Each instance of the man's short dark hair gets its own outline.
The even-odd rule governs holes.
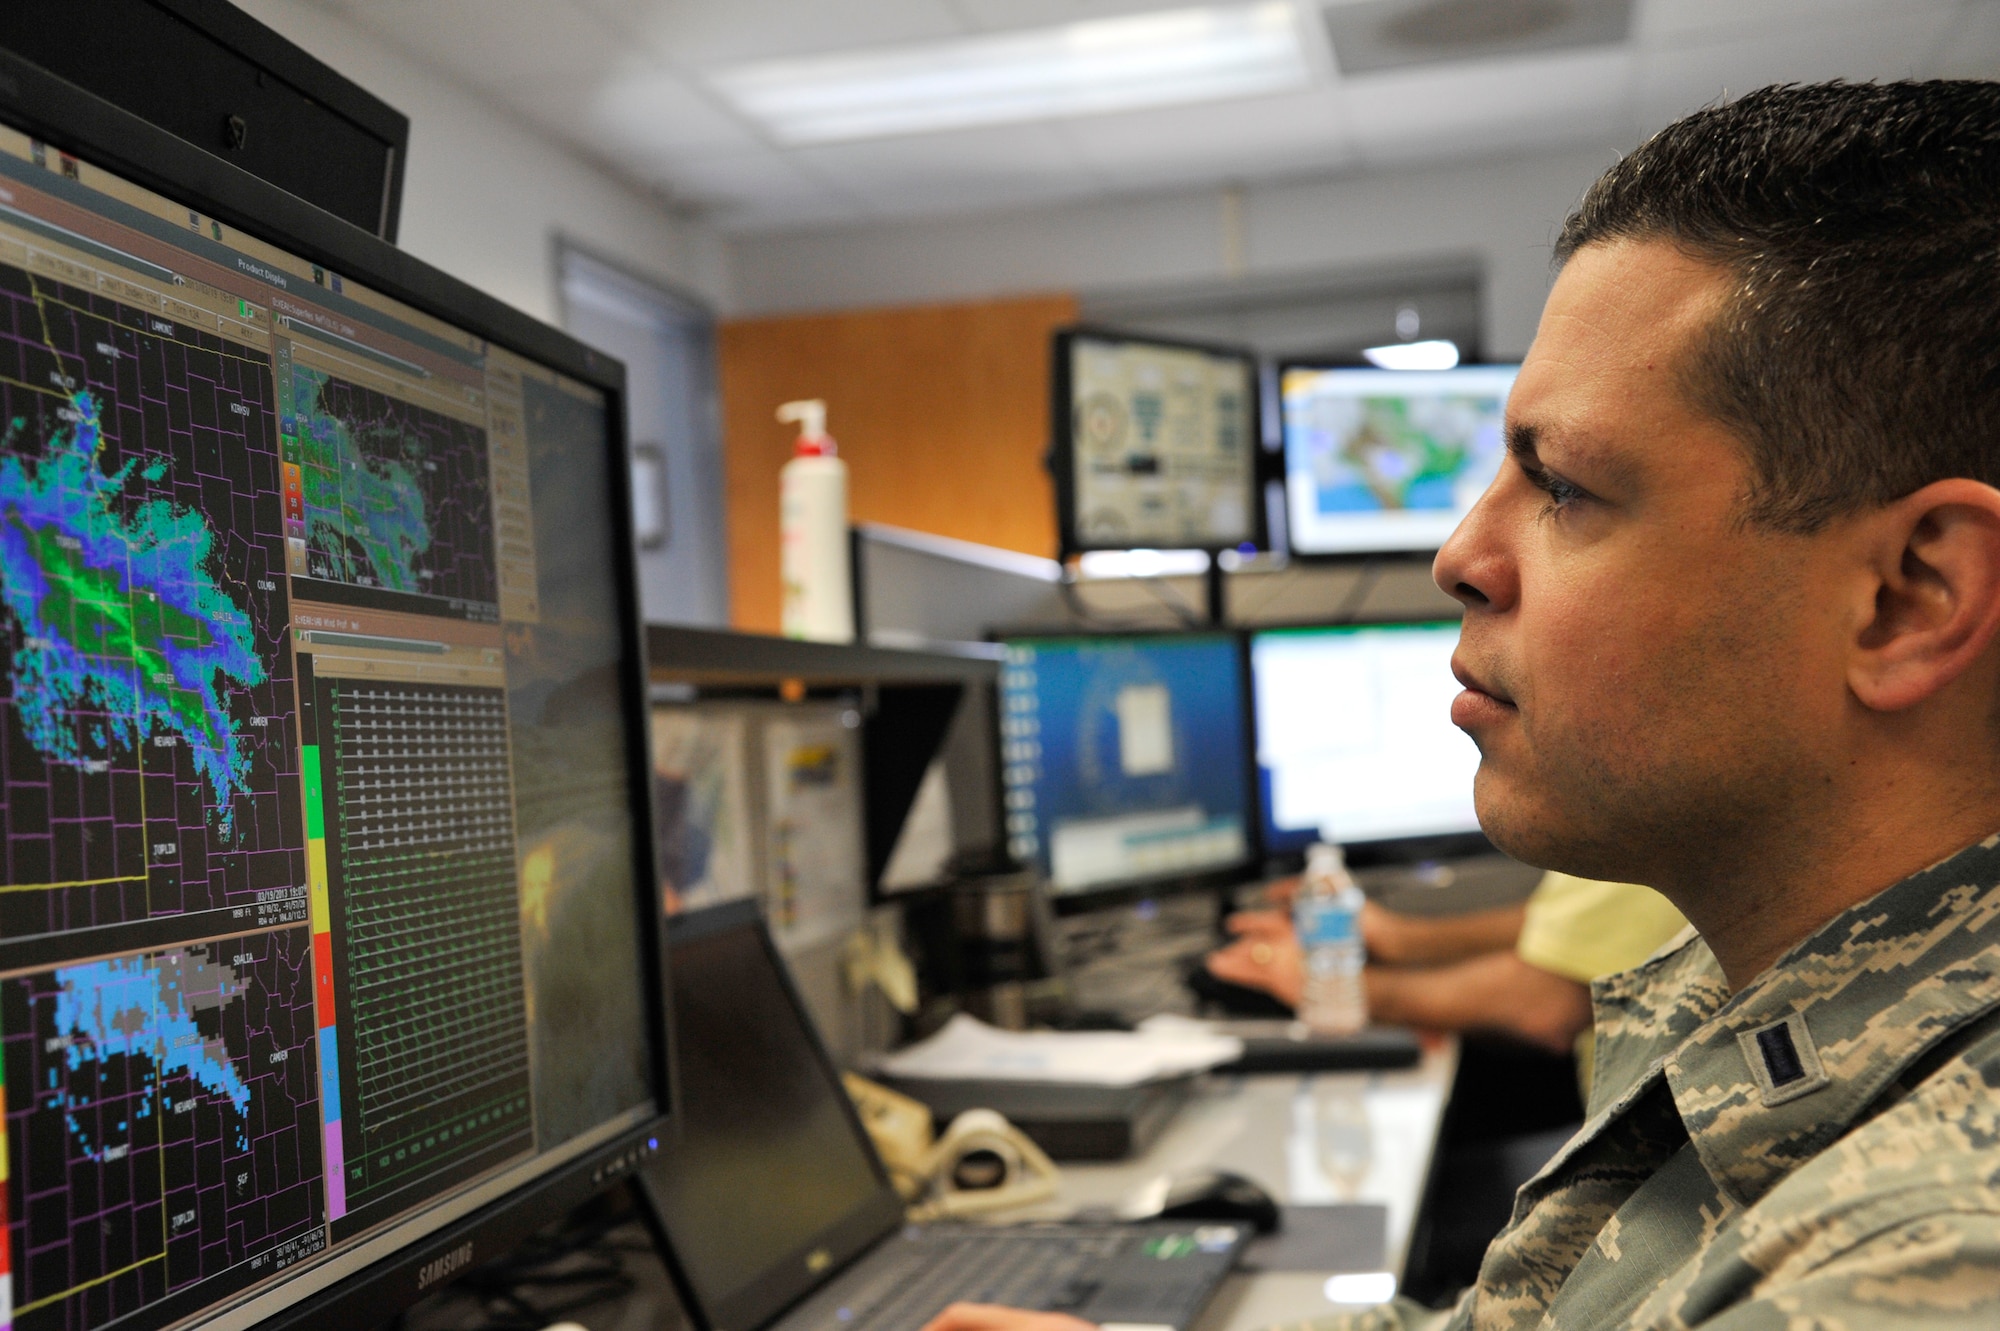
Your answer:
[[[1745,515],[1760,525],[1810,533],[1839,516],[1879,506],[1939,479],[1964,476],[2000,486],[2000,82],[1934,81],[1770,87],[1693,114],[1654,135],[1594,183],[1560,232],[1558,263],[1585,246],[1620,240],[1661,240],[1729,272],[1734,287],[1728,304],[1685,367],[1684,382],[1696,405],[1746,441],[1754,480]]]

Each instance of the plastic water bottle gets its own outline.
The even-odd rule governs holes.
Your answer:
[[[1365,957],[1358,920],[1364,898],[1346,866],[1340,847],[1320,841],[1309,849],[1306,869],[1294,907],[1295,929],[1304,954],[1305,980],[1297,1017],[1313,1032],[1323,1034],[1353,1034],[1367,1024],[1366,998],[1362,973]]]

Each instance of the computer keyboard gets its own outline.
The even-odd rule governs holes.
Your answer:
[[[917,1331],[949,1303],[966,1301],[1072,1313],[1087,1319],[1186,1326],[1233,1263],[1244,1234],[1229,1226],[1180,1224],[1122,1227],[1040,1226],[993,1229],[965,1226],[912,1227],[884,1244],[781,1320],[780,1331]]]

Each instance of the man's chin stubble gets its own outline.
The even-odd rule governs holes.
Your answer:
[[[1475,782],[1475,806],[1483,832],[1502,852],[1530,866],[1590,879],[1657,885],[1653,880],[1679,877],[1690,854],[1706,857],[1731,832],[1708,800],[1700,809],[1680,807],[1662,792],[1627,790],[1601,779],[1575,783],[1533,782],[1531,795],[1489,773],[1484,763]]]

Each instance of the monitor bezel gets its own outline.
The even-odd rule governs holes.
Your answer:
[[[843,1118],[861,1146],[878,1186],[866,1202],[823,1232],[746,1282],[740,1289],[709,1306],[674,1248],[664,1209],[654,1194],[660,1185],[645,1166],[634,1178],[634,1192],[686,1313],[701,1331],[763,1326],[827,1282],[904,1223],[904,1206],[832,1059],[757,901],[740,898],[672,916],[667,925],[668,948],[741,929],[752,930],[805,1034],[819,1070],[834,1087]]]
[[[1292,370],[1324,371],[1355,370],[1392,373],[1365,361],[1334,357],[1292,356],[1278,359],[1274,364],[1272,401],[1277,420],[1276,466],[1285,504],[1287,557],[1306,565],[1340,566],[1367,563],[1433,561],[1442,544],[1419,546],[1394,545],[1333,551],[1300,550],[1291,519],[1292,483],[1286,420],[1285,375]],[[1462,370],[1520,369],[1519,362],[1463,362],[1448,371],[1425,371],[1412,373],[1450,373]]]
[[[283,191],[8,52],[0,51],[0,121],[107,171],[391,297],[605,392],[613,543],[629,552],[609,570],[623,611],[622,699],[628,731],[635,895],[645,985],[653,1111],[644,1121],[545,1171],[503,1197],[420,1234],[348,1275],[330,1274],[341,1253],[298,1271],[295,1294],[263,1314],[259,1306],[285,1290],[282,1280],[227,1297],[205,1315],[213,1320],[257,1312],[272,1331],[328,1331],[381,1321],[449,1283],[450,1278],[503,1254],[523,1238],[624,1178],[657,1143],[672,1102],[670,1035],[666,1017],[665,931],[653,859],[645,714],[648,673],[640,617],[626,449],[625,375],[621,363],[396,249],[372,234]]]
[[[1460,622],[1464,616],[1445,613],[1403,612],[1328,620],[1289,620],[1242,627],[1248,704],[1250,708],[1250,762],[1259,840],[1268,874],[1296,871],[1303,863],[1306,849],[1317,836],[1298,844],[1275,844],[1257,750],[1259,721],[1254,659],[1255,638],[1268,633],[1358,630]],[[1348,861],[1354,868],[1460,858],[1496,850],[1482,830],[1447,832],[1372,839],[1341,843]]]
[[[1033,862],[1020,865],[1040,877],[1052,913],[1059,917],[1165,895],[1209,891],[1236,886],[1259,877],[1263,849],[1255,758],[1254,714],[1247,637],[1241,626],[1221,625],[1181,628],[1129,628],[1096,630],[1069,628],[994,629],[988,639],[1004,646],[1018,640],[1088,640],[1230,638],[1238,667],[1239,738],[1243,769],[1246,853],[1238,862],[1192,872],[1176,872],[1107,881],[1075,889],[1060,888]],[[994,699],[996,729],[1005,712],[1001,703],[1005,685],[996,682]],[[1001,782],[1003,821],[1005,784]],[[996,734],[996,743],[1005,744],[1005,738]]]
[[[1167,548],[1201,550],[1213,554],[1247,545],[1268,549],[1269,535],[1263,504],[1262,362],[1252,347],[1133,332],[1085,322],[1056,330],[1051,336],[1050,443],[1046,462],[1055,492],[1059,560],[1094,551],[1120,551],[1141,548]],[[1072,348],[1077,339],[1162,347],[1244,362],[1249,376],[1245,446],[1249,453],[1244,499],[1250,530],[1244,540],[1202,543],[1173,542],[1168,545],[1081,541],[1077,534]]]

